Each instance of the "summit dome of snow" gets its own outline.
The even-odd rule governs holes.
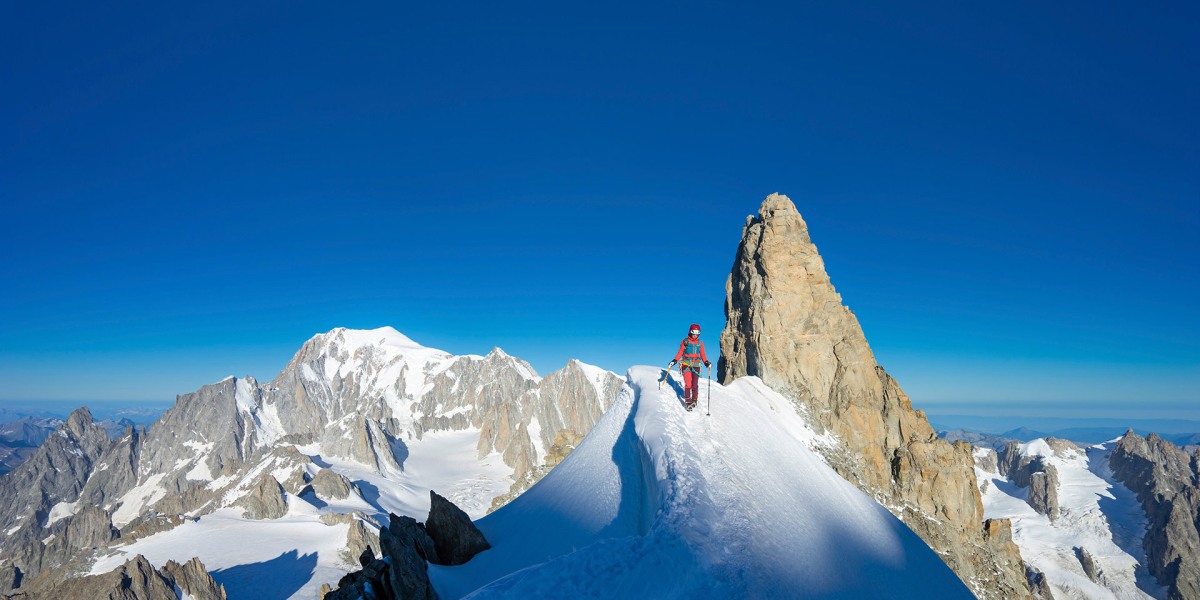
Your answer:
[[[677,400],[678,388],[659,390],[660,369],[634,366],[616,402],[577,449],[527,493],[476,523],[494,547],[459,567],[430,566],[430,577],[442,598],[554,597],[587,598],[679,597],[972,598],[971,593],[943,561],[897,518],[835,473],[807,447],[819,441],[788,401],[751,376],[727,386],[711,385],[712,416],[685,412]]]

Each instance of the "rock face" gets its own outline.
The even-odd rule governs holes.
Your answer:
[[[1026,578],[1034,600],[1055,600],[1048,581],[1044,573],[1031,566],[1026,565]]]
[[[753,375],[794,401],[816,428],[833,432],[842,443],[836,449],[824,449],[828,462],[842,475],[881,502],[920,535],[981,598],[1030,598],[1020,555],[1011,541],[990,538],[984,528],[982,504],[973,469],[974,460],[969,444],[961,442],[952,445],[938,438],[922,412],[914,409],[899,385],[877,364],[859,324],[832,285],[803,219],[787,196],[773,194],[764,201],[757,216],[748,217],[726,289],[726,326],[721,336],[720,380],[727,384],[739,377]]]
[[[0,538],[0,566],[14,565],[30,580],[43,570],[61,566],[81,550],[104,545],[118,537],[108,513],[87,501],[85,482],[94,474],[111,444],[103,429],[94,424],[88,408],[80,408],[73,412],[24,463],[0,479],[0,524],[4,525],[7,534]]]
[[[1100,581],[1101,570],[1096,563],[1095,559],[1087,549],[1079,546],[1076,550],[1076,554],[1080,562],[1080,564],[1084,572],[1091,581],[1096,582]]]
[[[155,569],[141,554],[109,573],[87,576],[59,581],[48,578],[41,579],[21,588],[18,593],[8,597],[14,600],[28,600],[70,598],[86,598],[120,600],[176,600],[181,597],[176,590],[196,600],[227,600],[225,590],[213,580],[201,562],[195,558],[182,565],[170,561],[161,569]]]
[[[394,598],[436,600],[437,596],[428,577],[427,564],[458,565],[467,562],[477,553],[492,547],[462,510],[446,499],[431,491],[431,509],[426,525],[409,518],[390,514],[388,526],[380,529],[379,542],[381,557],[376,559],[370,547],[364,550],[359,559],[362,569],[348,574],[339,581],[337,589],[324,593],[325,600],[357,600],[375,598]]]
[[[162,575],[173,582],[183,593],[190,596],[196,600],[226,600],[225,588],[214,581],[199,558],[193,558],[182,565],[173,561],[169,561],[159,570]]]
[[[1061,484],[1057,468],[1051,464],[1047,464],[1043,457],[1035,455],[1022,455],[1020,442],[1009,441],[1000,452],[997,461],[998,472],[1012,480],[1017,486],[1029,488],[1027,503],[1038,512],[1048,516],[1051,522],[1056,522],[1060,515],[1058,492]],[[1074,447],[1072,442],[1047,437],[1046,442],[1059,455]]]
[[[351,483],[347,478],[327,468],[322,468],[317,473],[309,484],[318,497],[325,500],[334,500],[345,499],[350,495],[351,489]]]
[[[1059,480],[1057,468],[1052,465],[1046,465],[1043,471],[1032,474],[1030,478],[1030,490],[1028,502],[1037,512],[1047,515],[1052,523],[1058,520],[1060,514],[1060,510],[1058,498]]]
[[[436,564],[449,565],[463,565],[478,553],[491,548],[480,530],[476,527],[467,514],[452,503],[431,490],[431,508],[426,524],[426,528],[436,547],[439,560]]]
[[[1200,478],[1196,461],[1176,446],[1154,434],[1143,438],[1129,430],[1111,453],[1110,463],[1114,476],[1136,494],[1146,513],[1148,522],[1147,531],[1143,541],[1149,569],[1161,585],[1168,586],[1168,597],[1177,600],[1200,598]]]
[[[23,576],[19,568],[10,565],[5,567],[0,568],[0,594],[7,594],[21,586]]]
[[[259,481],[258,485],[246,496],[239,500],[237,504],[245,508],[245,517],[256,520],[277,519],[285,515],[287,511],[287,505],[283,489],[279,482],[271,474],[265,474]]]

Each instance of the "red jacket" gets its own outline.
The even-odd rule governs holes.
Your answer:
[[[678,363],[682,358],[685,365],[696,365],[703,364],[708,362],[703,341],[697,338],[693,339],[690,335],[682,340],[676,356],[674,360]],[[694,350],[690,353],[686,353],[689,343],[698,344],[698,352]]]

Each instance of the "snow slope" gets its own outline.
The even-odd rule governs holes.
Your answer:
[[[972,598],[953,572],[905,525],[826,466],[807,446],[818,441],[787,401],[754,378],[743,378],[728,387],[711,384],[712,416],[682,411],[677,383],[659,390],[660,368],[633,367],[618,400],[572,454],[525,494],[477,523],[494,547],[459,567],[430,567],[430,575],[441,598],[543,597],[562,598],[699,597]],[[708,400],[702,391],[701,410]]]
[[[217,582],[225,586],[229,598],[314,599],[322,583],[336,583],[349,569],[341,553],[346,541],[347,525],[325,525],[314,506],[290,495],[288,513],[280,519],[259,521],[243,519],[239,509],[222,509],[170,530],[138,540],[98,560],[91,568],[91,574],[107,573],[140,553],[158,568],[169,560],[182,561],[198,556]]]
[[[976,467],[977,480],[983,489],[983,500],[986,518],[1010,518],[1013,524],[1013,537],[1025,561],[1044,572],[1055,597],[1060,600],[1071,599],[1166,598],[1166,589],[1158,585],[1141,564],[1145,554],[1141,544],[1146,528],[1146,519],[1135,494],[1113,478],[1107,461],[1113,442],[1082,448],[1054,449],[1042,438],[1020,445],[1021,456],[1040,456],[1045,464],[1054,465],[1059,474],[1060,517],[1052,523],[1046,515],[1037,513],[1027,502],[1029,489],[1019,487],[994,471]],[[1100,573],[1097,581],[1092,581],[1084,572],[1077,548],[1086,549],[1093,557]]]

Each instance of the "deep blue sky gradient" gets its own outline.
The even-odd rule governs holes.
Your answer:
[[[157,3],[109,5],[5,2],[0,7],[0,196],[0,400],[163,400],[232,374],[271,379],[309,336],[336,327],[393,326],[424,344],[456,353],[484,353],[496,345],[549,373],[573,357],[620,372],[632,364],[665,364],[689,322],[700,321],[714,354],[723,320],[724,285],[746,216],[772,191],[796,201],[845,301],[857,314],[881,364],[930,412],[1200,418],[1200,110],[1200,4],[1112,5],[1105,3],[787,3],[751,8],[714,4],[441,3],[338,6],[301,1],[222,7]]]

